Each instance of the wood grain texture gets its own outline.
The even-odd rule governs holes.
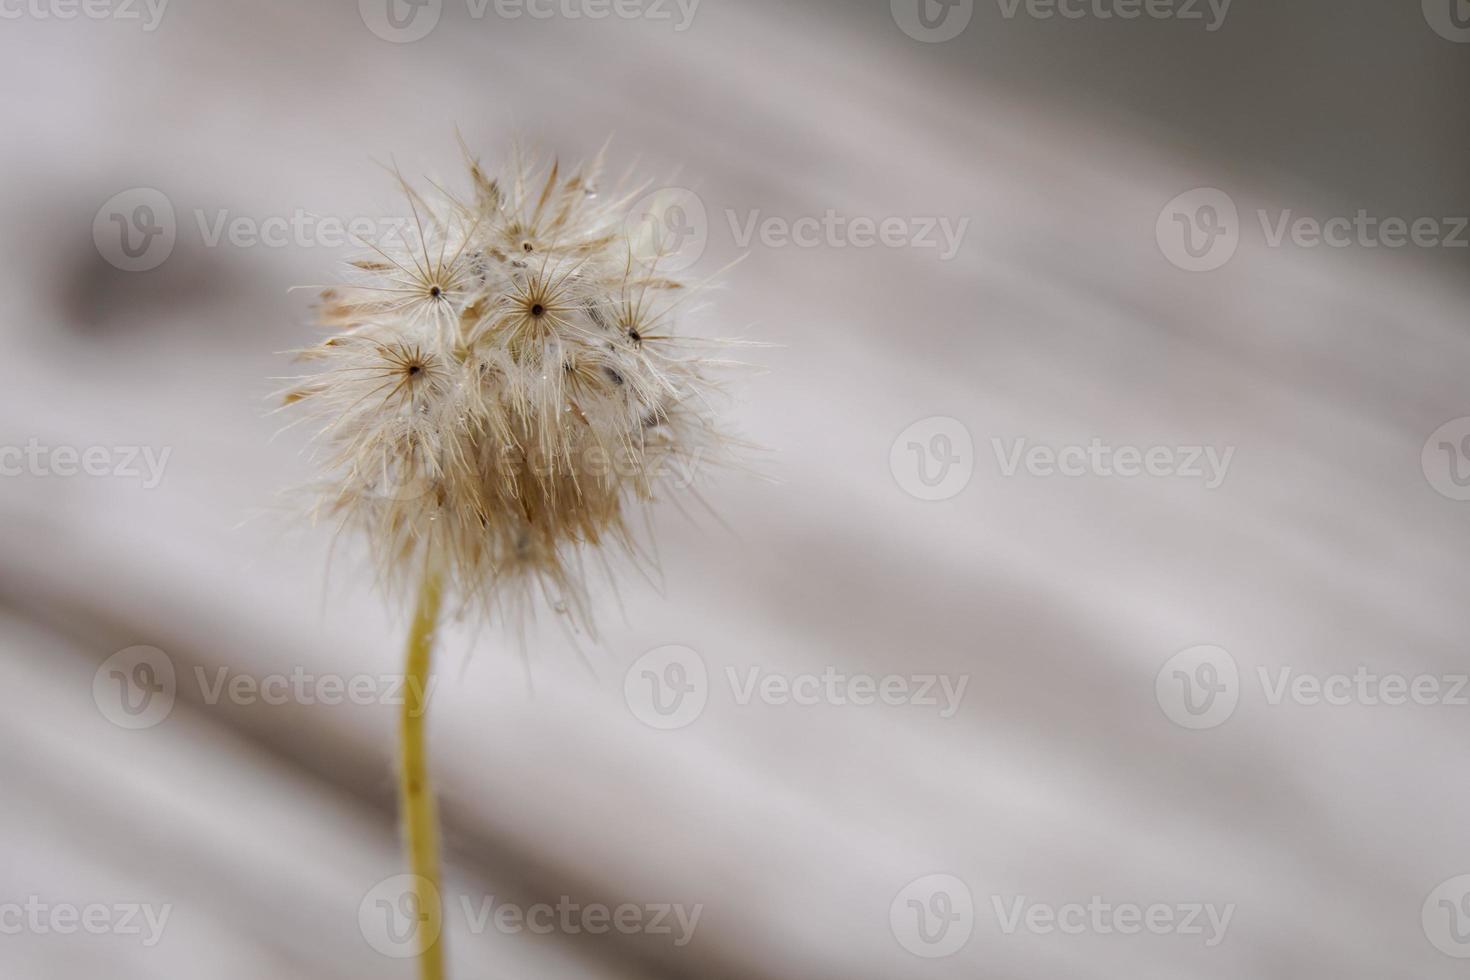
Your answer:
[[[307,297],[286,287],[330,278],[339,249],[209,246],[220,217],[378,214],[398,206],[379,161],[455,179],[454,125],[490,158],[516,133],[572,158],[614,136],[612,161],[696,190],[709,216],[704,271],[734,259],[751,216],[969,219],[956,256],[921,248],[752,247],[691,328],[772,342],[732,412],[780,482],[723,478],[710,500],[729,528],[660,511],[661,589],[635,580],[599,600],[606,632],[581,652],[548,622],[528,637],[536,693],[527,695],[513,636],[460,624],[448,632],[431,732],[455,900],[700,905],[695,936],[478,933],[451,902],[449,962],[454,977],[1446,977],[1461,969],[1426,941],[1419,912],[1435,886],[1470,869],[1462,707],[1271,705],[1260,674],[1464,674],[1467,511],[1426,481],[1420,451],[1441,423],[1470,414],[1463,266],[1430,250],[1271,248],[1254,212],[1352,213],[1357,174],[1272,176],[1254,149],[1194,151],[1177,118],[1150,121],[993,80],[958,46],[921,46],[898,31],[885,9],[704,2],[688,32],[655,22],[472,19],[455,3],[423,42],[391,45],[369,34],[353,5],[179,5],[151,35],[119,24],[17,21],[0,64],[12,141],[6,149],[0,444],[169,447],[165,480],[0,477],[0,638],[9,698],[0,725],[0,901],[170,903],[173,919],[152,949],[127,936],[0,935],[0,973],[8,977],[401,977],[412,968],[374,952],[357,927],[360,900],[396,872],[391,707],[207,703],[218,676],[391,674],[409,613],[383,607],[353,546],[304,529],[276,493],[306,475],[302,436],[268,415],[269,381],[307,334]],[[1227,480],[1006,477],[993,442],[1234,447]],[[1084,903],[1096,895],[1113,902],[1234,905],[1226,940],[1208,949],[1200,936],[1005,934],[995,902]],[[825,672],[967,677],[961,708],[740,704],[731,677]],[[1238,254],[1216,273],[1187,274],[1160,255],[1154,225],[1166,201],[1196,186],[1228,187],[1246,219]],[[101,261],[88,232],[102,201],[135,185],[162,189],[177,211],[179,243],[157,271],[125,274]],[[1222,727],[1186,732],[1159,709],[1154,678],[1171,654],[1202,643],[1225,647],[1241,668],[1240,707]],[[129,732],[107,722],[90,696],[99,663],[137,643],[165,650],[180,675],[179,705],[161,726]],[[627,708],[623,675],[644,652],[671,643],[697,649],[711,674],[710,704],[691,726],[656,732]],[[976,904],[974,936],[954,957],[917,959],[894,938],[889,907],[909,881],[938,872],[962,879]],[[894,438],[931,415],[960,419],[974,440],[974,478],[949,501],[914,500],[889,470]],[[1425,38],[1388,33],[1365,44],[1415,51]]]

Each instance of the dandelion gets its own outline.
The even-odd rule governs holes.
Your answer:
[[[491,177],[465,149],[471,188],[460,197],[435,185],[425,194],[398,177],[411,217],[404,234],[366,243],[344,282],[323,291],[318,313],[330,336],[300,354],[315,370],[292,381],[283,402],[318,426],[314,441],[323,470],[314,515],[365,537],[386,588],[419,594],[406,654],[409,696],[403,708],[401,802],[411,869],[424,890],[438,888],[436,821],[427,775],[422,705],[437,623],[446,602],[520,623],[540,604],[555,609],[574,630],[595,636],[585,569],[592,559],[606,569],[609,550],[646,563],[633,518],[647,503],[687,487],[689,473],[728,461],[733,442],[721,435],[709,406],[721,362],[706,343],[677,335],[673,327],[699,288],[659,268],[664,255],[633,232],[640,217],[628,209],[642,189],[602,196],[601,157],[570,172],[517,158],[504,175]],[[435,980],[443,975],[438,942],[423,951],[420,976]]]

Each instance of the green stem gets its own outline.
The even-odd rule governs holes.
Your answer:
[[[415,881],[420,908],[428,914],[426,942],[419,954],[419,980],[444,980],[442,943],[440,929],[442,921],[437,814],[427,764],[426,723],[430,670],[435,631],[442,601],[442,580],[436,572],[427,571],[422,584],[406,650],[405,693],[401,719],[401,756],[400,803],[404,834],[404,844]]]

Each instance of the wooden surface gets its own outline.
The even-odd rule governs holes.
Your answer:
[[[120,23],[15,22],[0,63],[7,120],[0,443],[171,447],[163,483],[87,478],[0,478],[0,902],[170,904],[173,917],[154,948],[128,936],[0,935],[0,974],[18,978],[407,978],[408,964],[375,953],[358,927],[359,902],[396,872],[391,707],[206,703],[194,673],[376,675],[395,671],[407,610],[386,609],[354,547],[308,529],[275,495],[307,474],[300,436],[266,413],[280,352],[306,340],[307,295],[286,288],[331,277],[340,249],[207,247],[196,215],[376,214],[399,206],[377,160],[457,180],[453,126],[490,159],[517,134],[572,159],[614,135],[612,161],[697,190],[711,217],[702,271],[740,254],[727,214],[968,217],[969,231],[951,262],[925,249],[756,247],[688,328],[770,342],[731,413],[744,433],[770,447],[773,482],[725,477],[708,496],[727,525],[658,513],[663,593],[634,579],[598,600],[606,630],[582,663],[558,628],[545,622],[527,638],[536,694],[528,695],[512,635],[462,626],[448,631],[432,726],[455,898],[703,906],[691,943],[659,935],[478,934],[450,917],[454,977],[1217,977],[1450,978],[1463,969],[1426,941],[1420,907],[1440,882],[1470,872],[1465,707],[1270,705],[1257,672],[1463,674],[1470,508],[1433,491],[1420,452],[1440,424],[1470,414],[1463,263],[1426,250],[1272,249],[1249,223],[1235,259],[1213,274],[1182,273],[1160,255],[1154,224],[1167,200],[1195,186],[1228,186],[1244,212],[1318,206],[1310,173],[1273,183],[1226,154],[1196,152],[1159,125],[1026,98],[898,31],[885,10],[705,3],[689,32],[642,22],[474,21],[453,10],[427,40],[395,46],[371,36],[351,5],[178,5],[152,35]],[[1235,447],[1227,481],[1003,476],[991,439],[1040,443]],[[1113,902],[1233,904],[1234,918],[1217,948],[1191,936],[1004,934],[993,901],[1086,902],[1096,894]],[[727,669],[968,677],[954,717],[921,707],[738,704],[723,679]],[[163,190],[180,216],[175,252],[154,272],[124,273],[102,262],[88,232],[103,200],[136,185]],[[1155,677],[1171,654],[1204,643],[1228,649],[1242,671],[1240,707],[1220,728],[1191,732],[1171,723],[1155,698]],[[642,654],[669,643],[698,650],[715,681],[708,708],[687,728],[654,731],[624,701],[624,674]],[[165,650],[185,682],[168,720],[140,732],[112,725],[91,696],[99,663],[139,643]],[[909,424],[935,415],[960,419],[974,439],[974,478],[952,500],[917,501],[890,472],[890,446]],[[913,957],[890,929],[890,906],[909,881],[938,872],[963,880],[977,905],[974,936],[949,958]]]

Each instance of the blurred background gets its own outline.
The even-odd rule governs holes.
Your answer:
[[[657,512],[662,579],[597,594],[602,636],[575,646],[547,615],[527,638],[534,694],[507,630],[446,630],[430,724],[449,863],[442,922],[454,977],[1203,977],[1452,978],[1470,955],[1470,690],[1464,690],[1470,585],[1470,333],[1468,326],[1470,4],[1460,0],[1055,0],[683,0],[384,0],[235,4],[205,0],[18,0],[0,6],[3,141],[0,398],[0,974],[27,979],[410,977],[394,810],[394,695],[407,612],[383,601],[357,548],[280,504],[279,491],[308,477],[304,435],[268,413],[289,350],[313,340],[308,284],[331,282],[349,250],[335,225],[403,212],[386,164],[465,187],[454,128],[489,164],[520,140],[571,162],[597,152],[683,195],[694,275],[747,255],[685,331],[766,341],[731,413],[778,481],[727,477],[706,494],[722,521]]]

